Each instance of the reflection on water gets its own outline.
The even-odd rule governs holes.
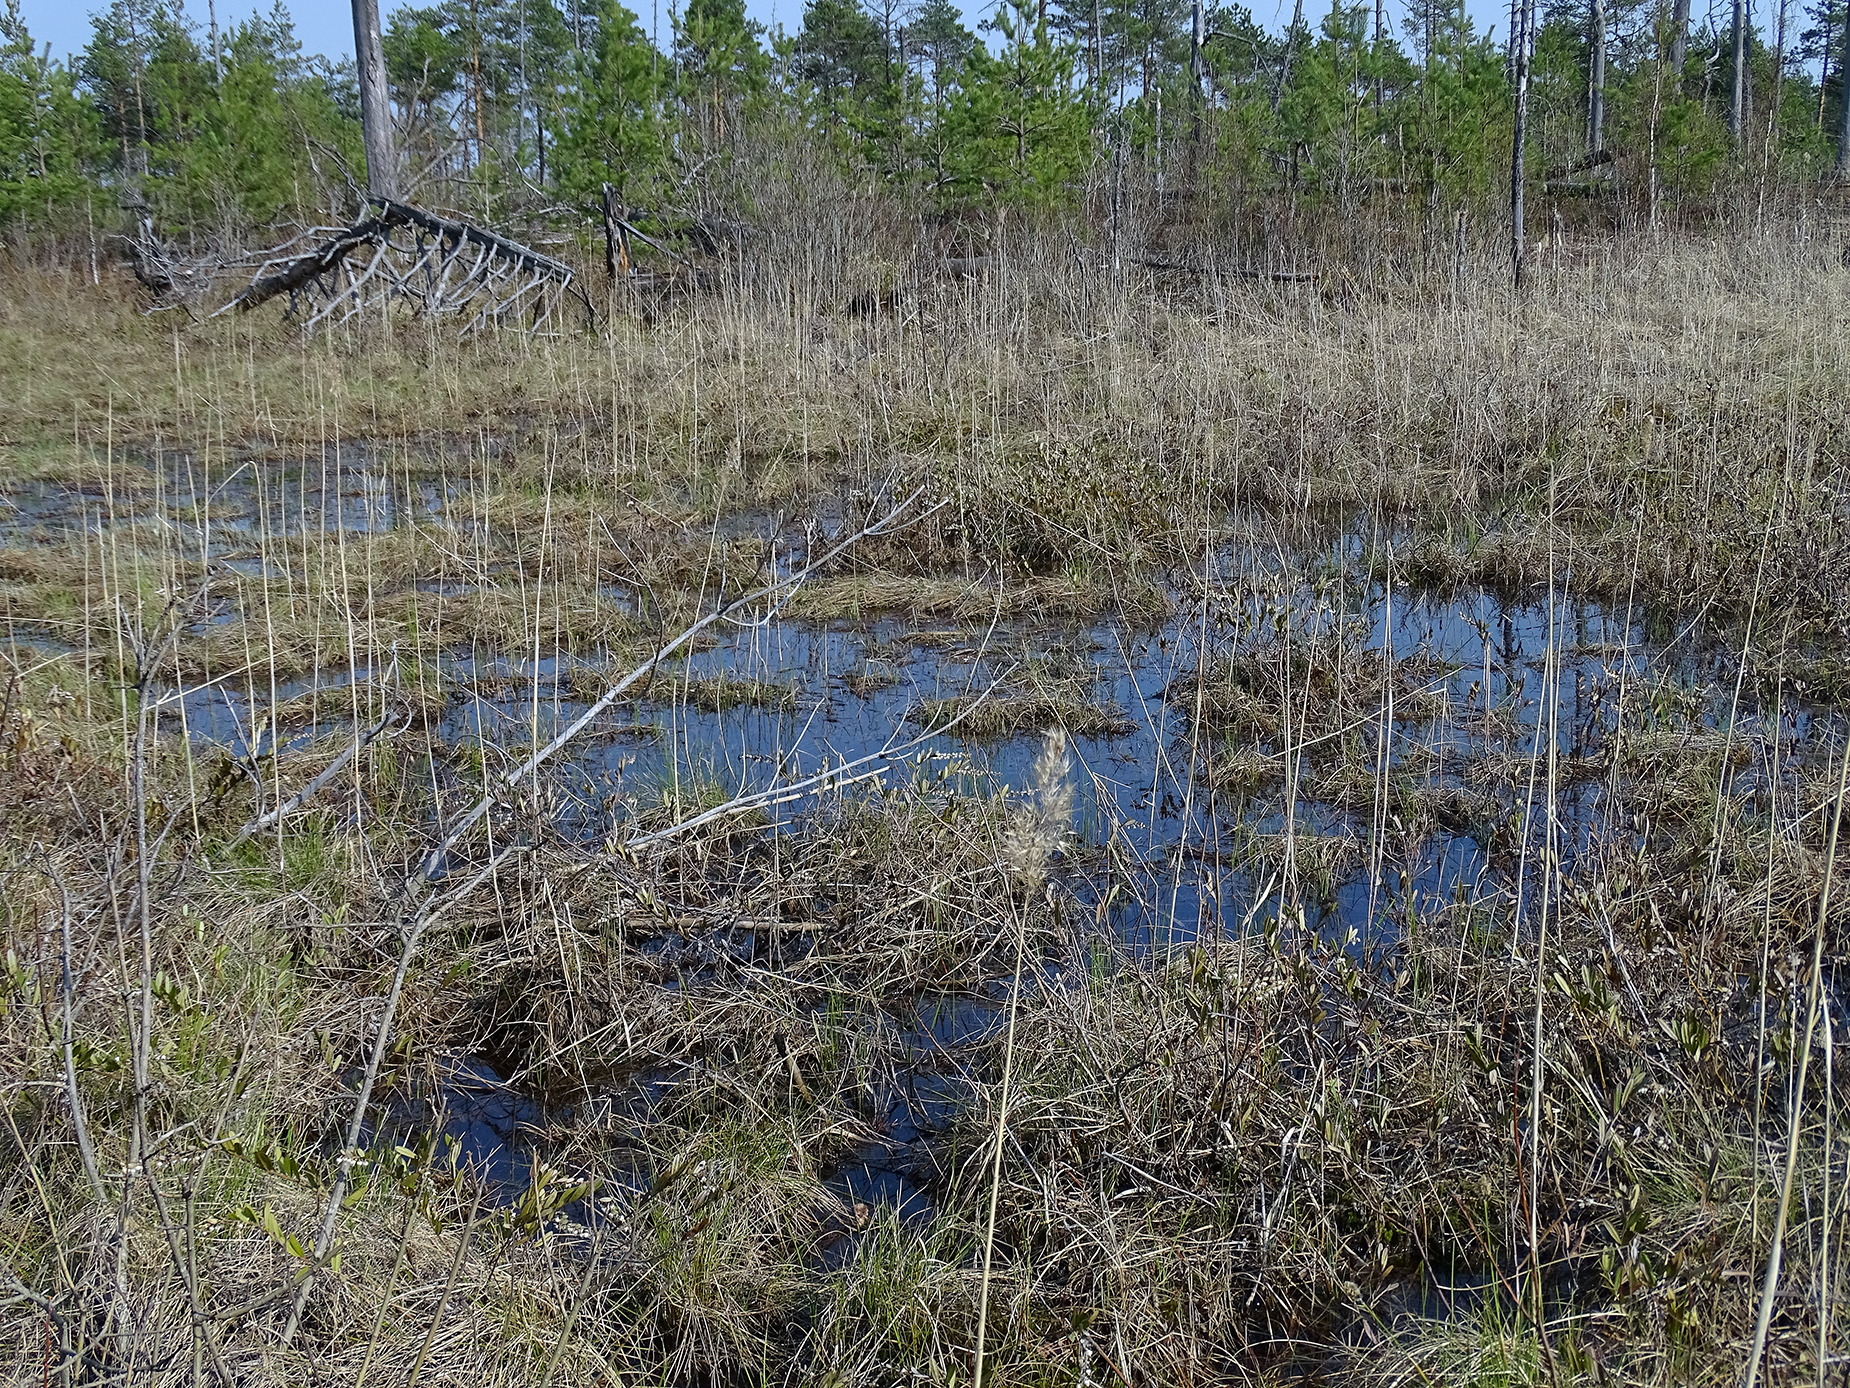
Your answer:
[[[894,616],[857,624],[736,624],[717,645],[662,668],[639,697],[581,736],[554,768],[567,829],[599,842],[641,802],[755,791],[905,746],[889,776],[955,763],[967,788],[1014,793],[1026,789],[1050,719],[1087,706],[1110,714],[1072,737],[1077,805],[1064,871],[1081,900],[1124,941],[1167,947],[1206,931],[1250,929],[1276,907],[1282,873],[1290,872],[1312,925],[1368,937],[1420,904],[1478,896],[1508,864],[1511,845],[1536,848],[1547,821],[1546,784],[1533,774],[1552,732],[1558,781],[1553,832],[1566,861],[1625,824],[1608,770],[1623,698],[1629,735],[1661,747],[1718,750],[1729,719],[1738,655],[1705,626],[1568,595],[1506,599],[1480,588],[1445,594],[1393,590],[1372,576],[1358,533],[1345,533],[1283,572],[1259,550],[1225,552],[1206,583],[1175,594],[1175,616],[1153,631],[1108,624],[931,631]],[[374,720],[383,709],[382,664],[272,682],[258,669],[160,696],[163,726],[243,760],[301,748]],[[433,726],[440,745],[512,757],[575,720],[618,671],[597,655],[540,659],[463,649],[436,660],[449,692]],[[1756,789],[1776,741],[1782,764],[1815,755],[1836,721],[1787,697],[1780,729],[1751,681],[1733,713],[1732,788]],[[982,698],[1028,711],[995,736],[921,735],[921,709],[965,708]],[[44,636],[15,633],[15,646],[55,654]],[[1415,812],[1427,816],[1426,833],[1394,833]],[[801,821],[801,801],[782,810],[785,824]]]
[[[385,533],[411,521],[427,521],[442,517],[468,495],[468,481],[407,475],[401,458],[362,442],[346,441],[326,446],[321,456],[292,461],[258,458],[207,463],[191,451],[172,451],[98,467],[97,474],[82,481],[28,480],[9,483],[0,497],[0,547],[64,543],[83,535],[145,531],[183,560],[218,559],[251,576],[281,571],[278,562],[261,552],[272,542],[307,536],[341,537]]]
[[[1228,546],[1207,573],[1172,591],[1173,617],[1151,630],[1106,623],[928,630],[897,616],[858,623],[733,625],[718,644],[662,668],[645,690],[575,742],[552,770],[565,827],[597,843],[648,801],[760,790],[900,747],[890,778],[958,767],[948,787],[995,794],[1027,789],[1049,720],[1085,706],[1106,713],[1072,735],[1077,812],[1058,871],[1084,911],[1130,947],[1164,951],[1205,933],[1262,929],[1292,899],[1324,936],[1366,949],[1426,907],[1511,893],[1517,864],[1552,834],[1564,861],[1636,832],[1611,769],[1618,734],[1649,756],[1696,752],[1725,764],[1734,793],[1762,791],[1769,767],[1814,763],[1843,736],[1840,716],[1785,698],[1777,721],[1753,679],[1737,690],[1738,635],[1662,612],[1611,605],[1576,593],[1419,592],[1388,586],[1359,527],[1281,562],[1271,545]],[[934,1144],[967,1092],[959,1053],[996,1026],[994,997],[928,1000],[894,1024],[909,1065],[867,1103],[873,1132],[828,1179],[847,1205],[894,1205],[904,1217],[929,1215]],[[293,473],[251,468],[219,482],[184,514],[203,555],[248,550],[248,533],[295,534],[320,526],[367,534],[443,508],[457,493],[390,481],[364,450],[343,447]],[[378,717],[388,693],[383,662],[274,683],[253,672],[161,695],[162,728],[247,762],[347,734]],[[578,717],[620,671],[599,655],[534,659],[463,649],[437,658],[446,693],[431,730],[438,747],[502,765]],[[525,1170],[503,1154],[527,1111],[485,1072],[455,1081],[451,1117],[507,1183]],[[9,496],[0,544],[19,545],[108,523],[107,508],[27,488]],[[925,709],[962,708],[983,696],[1028,711],[993,736],[923,732]],[[713,964],[655,943],[679,987]],[[57,643],[24,631],[11,637],[14,660],[55,658]],[[741,533],[809,534],[784,516],[744,518]],[[801,831],[810,800],[781,807],[780,830]],[[161,474],[179,495],[183,467]],[[838,514],[814,533],[840,532]]]
[[[908,744],[907,763],[956,761],[972,789],[1020,791],[1028,785],[1044,733],[1033,722],[996,737],[921,736],[917,710],[941,700],[1013,699],[1050,677],[1114,712],[1113,730],[1072,737],[1078,803],[1066,863],[1074,887],[1125,939],[1170,945],[1206,929],[1248,929],[1265,906],[1269,873],[1250,868],[1254,844],[1291,842],[1329,867],[1305,901],[1313,924],[1369,931],[1418,904],[1475,894],[1502,864],[1498,849],[1541,831],[1546,783],[1527,784],[1551,729],[1557,750],[1556,836],[1567,860],[1623,824],[1606,770],[1623,693],[1635,736],[1700,749],[1719,745],[1733,689],[1729,653],[1694,629],[1647,640],[1645,622],[1582,600],[1556,603],[1552,657],[1547,600],[1509,605],[1482,591],[1452,597],[1393,595],[1367,584],[1338,610],[1311,600],[1287,612],[1294,640],[1324,641],[1353,661],[1388,650],[1418,685],[1413,696],[1326,734],[1313,702],[1327,697],[1308,676],[1294,699],[1300,728],[1222,732],[1196,708],[1200,674],[1264,651],[1231,586],[1154,632],[1130,632],[1105,624],[1059,632],[1028,628],[945,637],[889,617],[860,626],[751,626],[659,673],[639,700],[580,737],[556,772],[570,828],[600,842],[636,803],[715,786],[725,793],[753,792]],[[442,744],[514,752],[550,738],[584,711],[612,673],[598,661],[459,654],[440,662],[454,689],[435,726]],[[272,728],[255,711],[270,691],[221,685],[183,699],[188,732],[246,755],[281,735],[297,746],[367,716],[374,670],[366,669],[356,697],[350,671],[277,686],[279,705],[318,691],[312,710]],[[1734,789],[1757,786],[1775,730],[1751,687],[1734,716]],[[1788,700],[1779,736],[1782,761],[1813,754],[1829,719]],[[1436,822],[1403,861],[1384,861],[1367,847],[1422,803]]]

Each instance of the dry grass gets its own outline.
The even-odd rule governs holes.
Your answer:
[[[1777,1202],[1792,1197],[1764,1375],[1794,1383],[1840,1352],[1845,1189],[1833,971],[1843,954],[1839,768],[1755,727],[1718,731],[1690,690],[1637,678],[1570,754],[1540,756],[1517,708],[1447,706],[1424,652],[1380,653],[1348,619],[1370,583],[1573,589],[1709,618],[1753,615],[1745,689],[1784,700],[1844,659],[1850,278],[1831,247],[1776,236],[1613,247],[1547,269],[1533,298],[1514,304],[1483,269],[1463,286],[1113,286],[1063,248],[865,319],[773,275],[599,340],[494,338],[461,349],[409,325],[299,344],[267,319],[144,319],[118,294],[42,278],[0,302],[5,487],[73,491],[97,524],[8,530],[0,570],[13,642],[0,730],[6,1137],[0,1144],[6,1354],[12,1382],[894,1383],[967,1383],[981,1319],[988,1382],[1733,1383],[1747,1355]],[[1054,832],[961,755],[909,763],[884,781],[625,847],[727,800],[733,787],[692,777],[596,796],[568,775],[494,788],[537,738],[688,621],[820,549],[916,481],[947,504],[800,589],[784,615],[814,621],[897,617],[1013,662],[1034,620],[1234,633],[1177,671],[1151,796],[1211,796],[1237,834],[1197,846],[1205,897],[1253,900],[1249,933],[1115,930],[1109,886],[1179,907],[1131,824],[1094,824],[1043,879],[1019,847]],[[537,1175],[502,1185],[432,1135],[457,1061],[487,1060],[525,1097]],[[325,442],[359,439],[389,530],[268,509],[207,560],[197,536],[253,487],[318,488]],[[1119,726],[1082,661],[1031,657],[968,733]],[[405,986],[332,1258],[309,1270],[360,1079],[402,956]],[[493,810],[449,861],[445,884],[494,868],[406,949],[404,881],[459,813],[492,792]],[[208,680],[238,691],[258,752],[192,743],[154,700]],[[787,686],[665,671],[647,697],[682,709],[808,711]],[[1473,737],[1473,764],[1448,782],[1410,749],[1390,767],[1368,729],[1448,719]],[[1487,871],[1442,897],[1407,885],[1443,834],[1479,839]],[[1545,811],[1576,785],[1609,787],[1608,815],[1550,849]],[[1382,894],[1369,939],[1336,927],[1340,889],[1365,878]],[[296,794],[376,726],[317,797],[246,838],[240,829]],[[900,1209],[844,1184],[872,1161],[914,1194]],[[1330,549],[1329,507],[1365,513],[1366,550]],[[1294,821],[1299,792],[1348,814],[1347,829]],[[858,695],[897,678],[868,660],[844,677]],[[192,461],[142,465],[180,439]]]
[[[463,347],[408,328],[382,340],[376,328],[302,346],[266,315],[196,324],[139,316],[128,297],[26,272],[0,309],[0,394],[8,399],[7,472],[72,479],[102,500],[136,481],[109,447],[180,439],[215,476],[246,445],[298,457],[340,438],[369,440],[389,473],[471,479],[470,511],[498,542],[496,561],[532,564],[547,516],[565,544],[553,560],[586,577],[620,545],[637,555],[625,575],[671,589],[718,579],[728,548],[709,529],[722,513],[856,509],[896,477],[927,476],[956,501],[925,529],[871,557],[875,568],[933,580],[910,595],[861,577],[824,602],[840,612],[896,606],[984,615],[994,596],[961,596],[946,580],[1004,577],[1008,601],[1099,609],[1145,583],[1152,564],[1199,565],[1199,538],[1224,524],[1234,503],[1295,511],[1357,503],[1405,520],[1413,575],[1519,585],[1541,580],[1549,553],[1567,556],[1585,586],[1726,599],[1752,583],[1763,534],[1772,526],[1765,586],[1811,621],[1829,621],[1850,592],[1835,496],[1843,463],[1846,275],[1834,243],[1775,226],[1759,239],[1620,243],[1545,268],[1533,297],[1512,303],[1486,262],[1454,297],[1447,286],[1382,282],[1328,298],[1316,287],[1229,281],[1159,294],[1136,280],[1110,287],[1069,255],[1021,250],[1007,273],[961,290],[945,286],[876,319],[853,317],[816,289],[793,295],[774,261],[708,302],[648,328],[620,318],[606,340],[496,338]],[[384,572],[411,573],[420,562],[376,541]],[[882,274],[877,246],[851,273]]]

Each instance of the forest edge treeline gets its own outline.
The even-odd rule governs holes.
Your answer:
[[[826,162],[849,189],[929,218],[985,222],[1001,210],[1080,211],[1114,230],[1129,199],[1193,236],[1273,253],[1278,216],[1313,217],[1366,236],[1357,213],[1385,206],[1447,231],[1456,210],[1507,222],[1525,192],[1548,220],[1643,225],[1751,213],[1831,184],[1850,148],[1842,78],[1850,41],[1843,0],[1783,0],[1758,28],[1741,2],[1727,23],[1692,25],[1686,0],[1549,0],[1540,13],[1512,6],[1513,44],[1481,32],[1456,0],[1415,0],[1395,33],[1382,4],[1335,2],[1319,20],[1298,7],[1284,33],[1267,32],[1245,6],[1178,0],[1003,0],[973,33],[952,0],[810,0],[798,32],[766,32],[736,0],[700,0],[643,18],[610,0],[449,0],[385,15],[384,62],[398,156],[393,182],[406,198],[492,223],[583,233],[600,223],[605,184],[645,221],[750,220],[774,184]],[[356,211],[368,180],[355,65],[303,54],[285,7],[204,34],[164,0],[118,0],[94,18],[90,44],[67,64],[36,46],[12,0],[0,28],[0,226],[15,245],[103,243],[129,227],[186,246],[240,246]]]

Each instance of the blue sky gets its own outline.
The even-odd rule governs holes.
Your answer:
[[[107,0],[91,4],[70,0],[22,0],[20,11],[37,45],[50,41],[55,56],[65,56],[83,47],[90,34],[89,12],[106,7]],[[351,57],[353,47],[350,4],[345,0],[285,0],[306,52]],[[793,30],[800,26],[805,0],[746,0],[749,13],[768,27],[780,23]],[[1481,30],[1491,26],[1500,36],[1507,21],[1507,0],[1471,0],[1468,7]],[[1257,19],[1281,30],[1289,19],[1290,0],[1248,0]],[[250,0],[217,0],[221,26],[249,16],[254,9],[268,14],[268,0],[254,7]],[[207,0],[185,0],[188,13],[204,31],[208,19]],[[990,7],[984,0],[959,0],[971,24]],[[647,27],[651,21],[650,0],[627,0]],[[1305,11],[1314,22],[1327,7],[1327,0],[1306,0]],[[659,0],[660,26],[665,32],[668,25],[668,0]],[[381,0],[388,13],[398,5],[392,0]],[[1401,9],[1399,3],[1389,3],[1390,15]]]

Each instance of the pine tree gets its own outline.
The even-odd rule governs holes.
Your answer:
[[[1005,0],[993,23],[1003,45],[994,56],[983,45],[973,49],[953,114],[952,184],[961,195],[1026,204],[1052,204],[1065,196],[1090,160],[1090,116],[1074,82],[1076,54],[1071,44],[1055,43],[1031,0]]]
[[[91,191],[84,164],[96,155],[98,129],[75,93],[73,75],[66,66],[36,52],[19,12],[18,0],[9,0],[4,15],[0,15],[0,228],[34,218],[54,218],[63,210],[79,205]]]
[[[557,184],[566,200],[588,211],[596,207],[606,181],[619,189],[625,201],[646,196],[665,163],[667,147],[662,108],[664,72],[635,15],[615,0],[596,0],[586,11],[587,43],[576,62],[571,84],[563,98],[555,162]]]
[[[921,103],[919,144],[928,185],[942,195],[954,179],[951,154],[957,134],[951,118],[952,102],[978,40],[962,23],[960,13],[951,0],[926,0],[906,30],[907,53],[919,66]]]
[[[1334,0],[1321,24],[1317,40],[1307,46],[1296,64],[1279,108],[1278,127],[1288,161],[1302,174],[1307,151],[1313,170],[1328,164],[1330,185],[1349,204],[1358,173],[1356,132],[1373,93],[1369,35],[1370,7],[1365,3],[1347,4]]]
[[[1271,71],[1275,62],[1277,44],[1256,21],[1250,9],[1242,4],[1212,6],[1205,16],[1204,58],[1211,90],[1230,95],[1256,85]]]
[[[564,94],[564,78],[576,60],[575,32],[554,0],[516,0],[514,16],[519,73],[520,101],[515,110],[514,141],[520,166],[533,169],[533,184],[543,187],[549,182],[549,141],[556,139],[561,104]],[[584,15],[579,15],[582,32]]]
[[[1845,76],[1850,73],[1850,12],[1846,12],[1840,27],[1838,96],[1839,100],[1835,172],[1839,179],[1850,179],[1850,81]]]
[[[135,179],[146,172],[147,153],[153,132],[150,123],[159,117],[152,109],[146,79],[156,28],[165,14],[154,0],[114,0],[109,9],[93,16],[91,39],[77,61],[79,81],[93,104],[101,126],[116,152],[117,173]]]
[[[674,57],[691,138],[701,155],[718,150],[729,135],[745,105],[766,93],[769,61],[759,41],[763,27],[746,17],[743,0],[691,0],[675,23]]]
[[[406,151],[422,163],[436,165],[450,132],[449,106],[460,95],[467,51],[442,11],[436,8],[404,7],[393,12],[383,37],[387,71],[394,101],[403,114]]]
[[[961,12],[951,0],[926,0],[905,30],[908,51],[923,69],[929,67],[928,87],[935,101],[942,101],[976,46],[976,38],[962,23]]]
[[[287,13],[278,7],[268,19],[257,15],[227,31],[221,48],[222,79],[215,96],[202,104],[199,124],[185,143],[162,157],[173,178],[165,199],[187,203],[194,221],[209,218],[229,230],[315,215],[331,191],[317,180],[309,154],[309,140],[340,155],[353,168],[362,164],[354,123],[340,110],[325,74],[306,63]],[[213,69],[209,53],[198,56],[198,78]]]
[[[1805,9],[1805,16],[1810,22],[1800,32],[1794,55],[1800,63],[1819,65],[1820,77],[1813,114],[1813,126],[1820,134],[1836,130],[1848,103],[1844,102],[1846,61],[1850,59],[1850,46],[1844,37],[1850,34],[1850,5],[1844,0],[1813,0]]]
[[[810,0],[805,9],[803,26],[795,42],[795,71],[799,79],[813,88],[825,112],[836,123],[852,118],[854,104],[865,101],[876,88],[888,81],[886,46],[878,24],[857,0]]]

